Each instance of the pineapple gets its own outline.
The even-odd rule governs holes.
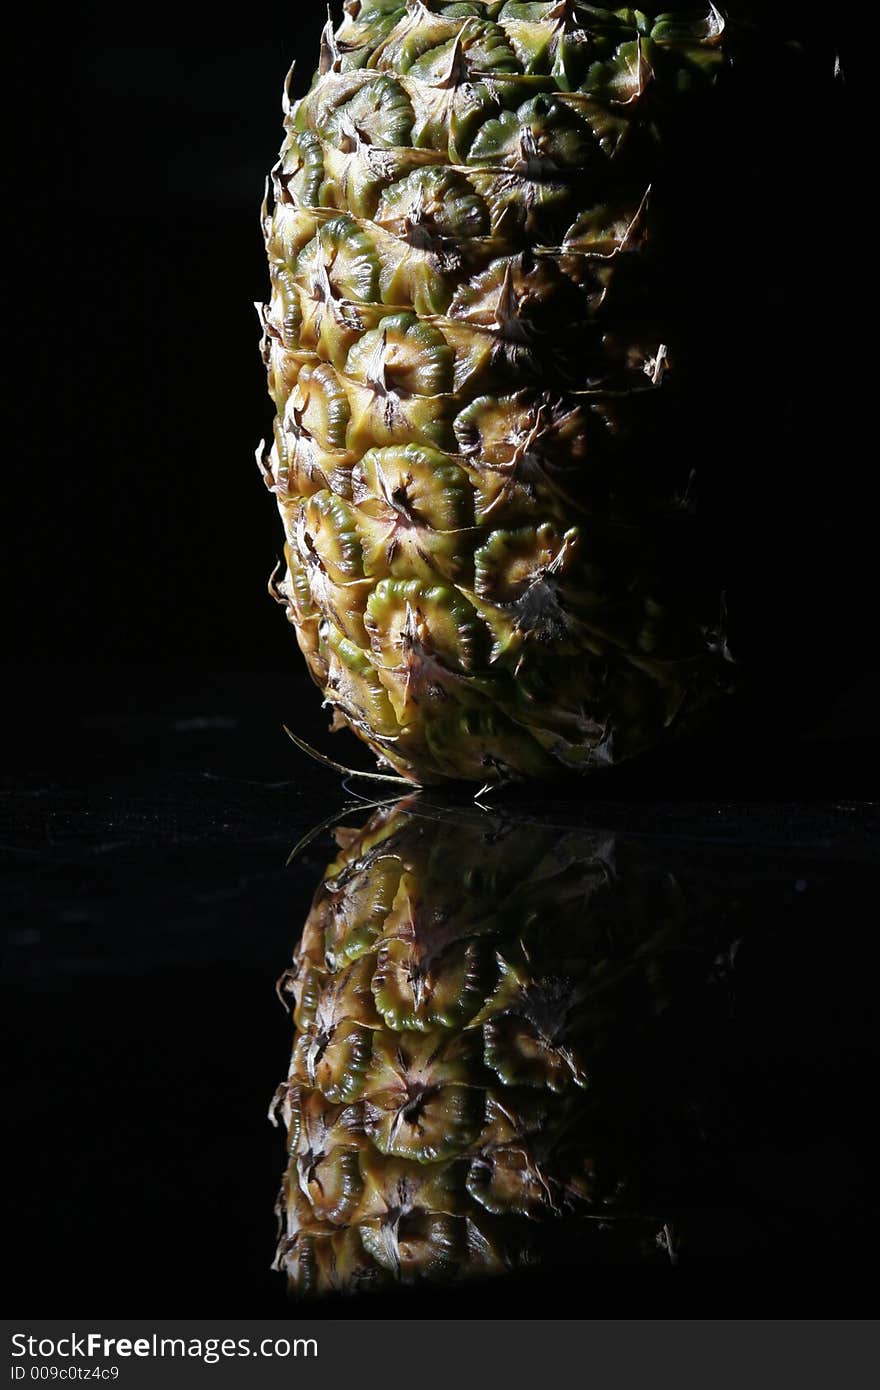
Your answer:
[[[314,85],[295,103],[285,94],[285,137],[262,216],[271,274],[271,299],[262,309],[263,353],[276,414],[273,444],[257,458],[285,525],[285,565],[269,586],[293,624],[311,674],[334,711],[334,728],[349,727],[393,770],[419,785],[468,779],[486,784],[602,768],[649,747],[727,685],[726,648],[669,576],[686,521],[681,457],[659,457],[651,444],[661,388],[675,368],[674,348],[657,319],[654,188],[666,115],[724,68],[724,21],[715,6],[674,15],[556,0],[442,3],[438,0],[348,0],[339,31],[328,21]]]
[[[279,1204],[282,1228],[276,1263],[297,1294],[358,1293],[392,1285],[496,1275],[541,1261],[565,1240],[616,1242],[637,1255],[668,1240],[667,1213],[644,1207],[651,1184],[632,1174],[632,1137],[643,1121],[631,1084],[614,1081],[615,1037],[625,1052],[668,1003],[705,983],[720,938],[716,912],[694,911],[701,893],[686,896],[662,859],[601,832],[552,828],[467,812],[428,813],[412,799],[378,811],[362,831],[338,830],[339,855],[326,871],[280,994],[291,1005],[296,1028],[289,1078],[275,1095],[271,1115],[288,1130],[288,1163]],[[639,1045],[652,1050],[651,1033]]]

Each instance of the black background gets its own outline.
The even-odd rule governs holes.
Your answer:
[[[342,800],[336,784],[293,761],[278,731],[282,717],[318,743],[326,723],[282,615],[264,594],[281,532],[252,455],[271,427],[253,303],[267,288],[258,206],[281,136],[280,87],[292,58],[311,73],[325,14],[311,3],[282,17],[252,12],[252,31],[182,33],[176,22],[145,37],[93,25],[22,38],[7,78],[12,94],[8,343],[13,371],[6,485],[8,751],[13,916],[8,1105],[16,1140],[9,1259],[20,1311],[175,1315],[280,1311],[280,1279],[268,1272],[281,1144],[264,1126],[264,1104],[284,1069],[290,1026],[272,996],[330,849],[322,840],[292,881],[282,870],[289,847]],[[710,121],[687,130],[674,184],[680,232],[670,267],[670,310],[703,400],[683,423],[696,464],[709,553],[728,594],[732,641],[753,675],[746,738],[727,759],[670,781],[663,760],[602,787],[619,820],[637,803],[647,824],[658,799],[799,801],[806,819],[805,863],[824,834],[809,809],[817,799],[873,795],[868,745],[876,693],[872,481],[862,441],[870,408],[853,333],[865,296],[864,204],[852,84],[832,80],[835,52],[849,75],[862,35],[858,11],[815,20],[796,5],[754,8],[770,34],[801,38],[802,56],[775,45],[750,58]],[[759,1127],[722,1155],[722,1170],[769,1172],[777,1242],[729,1234],[742,1212],[721,1202],[707,1228],[715,1249],[674,1287],[609,1274],[587,1311],[727,1315],[855,1312],[862,1212],[862,1063],[870,1010],[859,929],[866,923],[864,878],[841,869],[810,911],[808,954],[778,938],[749,984],[755,1006],[733,1048],[765,1080],[742,1114]],[[523,1296],[481,1295],[471,1310],[560,1312],[559,1293]],[[734,839],[753,842],[752,813],[731,811]],[[714,805],[681,822],[699,836]],[[840,932],[835,952],[821,948],[830,925]],[[791,811],[771,814],[777,833]]]

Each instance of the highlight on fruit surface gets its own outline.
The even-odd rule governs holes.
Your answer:
[[[287,1131],[288,1157],[278,1209],[281,1227],[276,1263],[297,1295],[363,1293],[391,1285],[490,1277],[540,1263],[577,1244],[579,1256],[636,1258],[672,1252],[669,1186],[657,1172],[647,1111],[662,1114],[662,1142],[681,1163],[681,1137],[671,1116],[691,1113],[675,1089],[680,1079],[657,1043],[664,1019],[683,1000],[713,992],[710,976],[731,927],[692,880],[686,890],[669,869],[668,852],[588,828],[563,828],[461,808],[427,808],[414,798],[378,809],[361,830],[337,829],[338,854],[323,874],[291,967],[279,980],[279,994],[293,1015],[295,1034],[289,1077],[279,1088],[270,1113]],[[712,1008],[726,1017],[728,1001],[717,989]]]
[[[261,217],[271,271],[271,298],[260,310],[269,389],[277,411],[272,446],[259,462],[285,525],[285,567],[271,588],[293,625],[311,674],[334,711],[334,727],[353,729],[390,769],[419,784],[468,779],[482,784],[600,769],[648,748],[730,685],[724,643],[700,616],[700,575],[680,576],[688,469],[678,445],[655,447],[655,425],[677,357],[656,288],[663,274],[663,155],[667,128],[682,105],[725,70],[725,22],[714,4],[677,14],[552,0],[443,3],[438,0],[348,0],[339,30],[327,23],[312,89],[284,106],[285,137]]]

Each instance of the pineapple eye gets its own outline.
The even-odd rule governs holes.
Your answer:
[[[320,201],[320,191],[324,174],[323,154],[320,140],[312,131],[291,133],[283,150],[276,179],[279,201],[284,200],[308,207],[318,205]]]
[[[345,500],[325,491],[310,498],[305,509],[305,521],[311,552],[319,558],[323,567],[339,582],[363,578],[363,561],[355,511]]]
[[[375,221],[418,246],[423,245],[427,250],[438,249],[437,243],[444,241],[459,244],[464,238],[486,236],[491,228],[487,205],[476,193],[463,175],[443,169],[431,168],[416,171],[387,189],[380,202]]]
[[[453,382],[453,354],[439,330],[421,321],[413,314],[391,315],[384,320],[382,326],[368,333],[351,349],[346,366],[347,374],[376,385],[381,388],[414,396],[439,396],[451,390]]]
[[[517,111],[504,111],[496,119],[488,120],[476,138],[469,154],[468,163],[501,164],[524,171],[527,177],[539,181],[567,171],[582,170],[595,163],[596,143],[588,127],[557,99],[537,97],[519,107]]]
[[[275,265],[272,269],[272,282],[273,292],[269,315],[269,324],[279,335],[285,349],[293,350],[297,348],[302,318],[296,281],[291,272],[284,266]]]
[[[475,589],[479,596],[500,605],[524,602],[530,590],[535,590],[535,604],[539,598],[537,590],[547,577],[552,577],[555,569],[565,558],[566,542],[547,524],[535,528],[526,527],[513,531],[497,531],[491,534],[486,543],[475,555]]]
[[[296,389],[290,401],[296,425],[303,429],[317,441],[322,448],[330,450],[344,448],[350,408],[346,392],[335,370],[328,364],[322,364],[314,369],[306,369],[301,372]]]
[[[316,237],[301,253],[297,263],[297,278],[305,288],[309,288],[324,273],[338,297],[373,303],[379,296],[379,265],[376,249],[371,239],[350,216],[341,215],[324,224]]]
[[[328,682],[335,695],[334,702],[344,710],[362,710],[365,718],[369,719],[369,725],[380,737],[393,738],[399,734],[399,726],[391,703],[374,664],[364,649],[344,636],[332,623],[328,623],[323,642],[330,673]]]
[[[488,656],[488,634],[484,624],[469,601],[453,588],[441,585],[429,585],[419,580],[386,579],[377,584],[367,603],[367,624],[373,635],[373,650],[390,665],[430,667],[435,679],[442,680],[444,668],[462,671],[476,669]]]
[[[318,100],[314,92],[306,98],[299,119],[308,122],[329,145],[350,153],[359,142],[378,149],[389,149],[410,144],[414,115],[410,100],[400,83],[387,73],[367,75],[357,72],[339,77],[335,101]]]

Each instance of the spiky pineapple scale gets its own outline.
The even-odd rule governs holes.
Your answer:
[[[577,3],[442,3],[348,0],[339,33],[324,31],[319,71],[307,96],[286,107],[284,144],[272,175],[273,207],[263,216],[273,292],[264,312],[264,353],[277,414],[273,445],[262,466],[284,521],[286,572],[277,585],[314,678],[340,717],[388,763],[413,780],[498,779],[602,766],[647,745],[716,683],[715,661],[693,615],[668,607],[651,571],[645,541],[674,509],[675,460],[631,459],[624,438],[662,382],[668,350],[651,307],[649,201],[663,106],[721,62],[719,13],[674,17]]]

